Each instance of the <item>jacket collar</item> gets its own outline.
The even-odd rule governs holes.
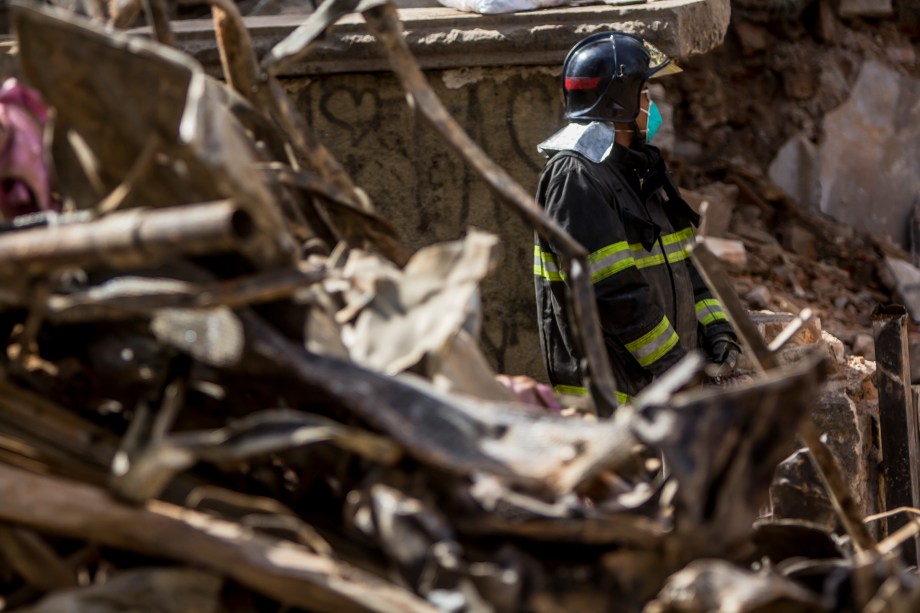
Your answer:
[[[661,160],[660,149],[648,144],[642,144],[635,147],[626,147],[614,142],[615,133],[614,128],[610,123],[600,122],[585,123],[570,123],[537,146],[538,151],[548,158],[562,151],[574,151],[596,163],[601,163],[610,158],[615,165],[632,169],[642,176]]]
[[[662,160],[661,154],[658,148],[648,144],[643,144],[636,147],[626,147],[619,144],[615,143],[610,156],[612,163],[620,167],[634,170],[641,178],[652,168],[656,167]]]
[[[611,124],[600,122],[593,122],[585,124],[570,123],[543,142],[539,144],[537,148],[540,153],[548,158],[562,151],[573,151],[577,152],[593,162],[600,163],[608,158],[613,148],[614,138],[614,129]]]

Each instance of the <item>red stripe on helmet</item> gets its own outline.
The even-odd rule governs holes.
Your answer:
[[[600,81],[600,77],[567,77],[565,80],[565,90],[588,90],[595,89],[598,85]]]

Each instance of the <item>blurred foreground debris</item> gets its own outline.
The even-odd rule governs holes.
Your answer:
[[[669,611],[911,611],[920,600],[917,578],[900,560],[899,546],[918,532],[912,520],[877,544],[832,450],[812,422],[830,360],[821,349],[780,353],[793,335],[810,331],[809,312],[782,324],[771,344],[743,310],[705,246],[694,252],[735,319],[756,370],[751,380],[726,387],[701,385],[706,364],[694,353],[629,405],[616,407],[582,251],[459,128],[433,94],[402,40],[395,8],[383,2],[328,3],[260,63],[232,3],[211,2],[228,86],[208,78],[194,62],[167,45],[172,37],[160,2],[144,3],[160,43],[119,35],[62,10],[15,5],[12,16],[24,76],[52,109],[47,201],[32,185],[32,213],[10,218],[0,234],[0,328],[6,341],[0,369],[0,587],[5,608],[27,611],[549,611],[570,610]],[[592,375],[592,402],[566,408],[543,387],[492,372],[478,344],[479,283],[496,264],[499,246],[494,236],[474,230],[461,240],[406,254],[395,232],[306,126],[271,75],[272,67],[308,52],[310,42],[351,9],[362,11],[418,109],[471,166],[539,232],[555,237],[565,247],[579,328]]]

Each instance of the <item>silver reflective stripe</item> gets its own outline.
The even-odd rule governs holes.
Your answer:
[[[634,261],[630,247],[624,240],[623,241],[607,246],[591,254],[588,259],[592,279],[592,283],[597,283],[630,266],[634,265]]]
[[[662,236],[649,252],[640,244],[630,244],[624,241],[605,246],[589,255],[588,260],[592,283],[597,283],[631,266],[635,266],[640,269],[665,264],[665,257],[670,264],[686,259],[689,255],[687,248],[695,239],[691,227],[677,232]],[[534,274],[551,281],[564,281],[564,271],[554,253],[540,250],[539,244],[534,246]]]
[[[564,281],[564,275],[554,253],[549,252],[545,252],[540,249],[539,245],[534,245],[534,274],[550,281]]]
[[[694,240],[692,228],[687,228],[678,232],[662,236],[661,241],[664,246],[664,252],[658,242],[649,252],[640,244],[630,244],[637,268],[644,268],[664,264],[666,255],[668,263],[674,263],[688,258],[689,254],[687,248]]]
[[[696,316],[700,324],[705,326],[716,321],[728,321],[727,317],[719,301],[715,299],[705,299],[697,302],[695,306]]]
[[[626,344],[626,348],[632,353],[641,366],[647,366],[655,362],[667,353],[678,341],[678,335],[666,317],[662,317],[661,321],[654,328],[638,339],[630,343]]]

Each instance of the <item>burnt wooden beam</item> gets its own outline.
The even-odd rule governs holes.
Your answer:
[[[906,323],[908,314],[906,308],[901,305],[878,306],[872,315],[877,366],[876,375],[879,398],[879,423],[882,457],[880,468],[886,511],[902,507],[920,508],[920,432],[918,426],[917,409],[914,405],[910,385],[910,369]],[[908,563],[917,564],[918,541],[916,537],[904,543],[902,553]],[[885,519],[886,534],[892,534],[910,520],[902,513]]]

